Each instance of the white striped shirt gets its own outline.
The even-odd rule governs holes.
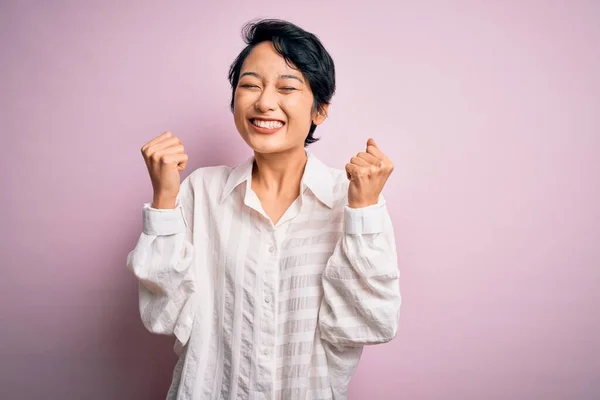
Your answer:
[[[348,181],[344,170],[331,169],[307,151],[308,159],[302,179],[301,194],[275,225],[268,218],[251,186],[253,158],[234,168],[224,166],[199,168],[183,180],[175,210],[156,210],[146,203],[143,208],[143,231],[135,248],[128,256],[127,263],[140,282],[140,314],[145,327],[153,333],[175,335],[179,358],[167,398],[183,400],[226,399],[274,400],[345,399],[349,382],[365,345],[388,342],[396,335],[400,305],[399,278],[393,229],[383,196],[377,205],[354,210],[347,206]]]

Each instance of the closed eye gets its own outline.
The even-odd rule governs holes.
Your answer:
[[[298,89],[295,88],[293,87],[283,87],[279,89],[285,91],[290,91],[290,92]]]
[[[245,88],[258,88],[258,86],[257,85],[247,84],[244,84],[240,85],[240,87]]]

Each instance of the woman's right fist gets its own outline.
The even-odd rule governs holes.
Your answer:
[[[184,147],[180,139],[172,135],[171,132],[166,131],[143,146],[141,151],[148,169],[153,188],[153,201],[152,206],[155,208],[175,208],[176,200],[180,187],[180,171],[184,170],[187,163],[188,157],[185,153]]]

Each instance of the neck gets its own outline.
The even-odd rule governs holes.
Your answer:
[[[252,184],[253,188],[272,193],[274,195],[294,193],[299,194],[301,181],[307,161],[307,156],[303,147],[280,153],[266,154],[255,153],[255,158],[252,176]]]

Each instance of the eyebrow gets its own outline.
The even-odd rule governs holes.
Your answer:
[[[277,77],[280,79],[295,79],[299,81],[304,84],[303,80],[297,76],[289,74],[284,74]],[[245,72],[239,77],[241,78],[245,76],[253,76],[257,78],[262,79],[261,75],[255,72]]]

